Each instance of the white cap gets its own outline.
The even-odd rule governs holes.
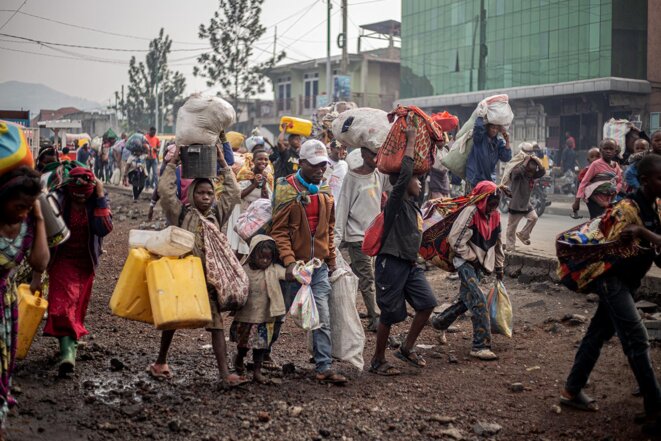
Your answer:
[[[308,162],[313,165],[317,165],[323,162],[330,162],[328,155],[326,147],[321,141],[315,139],[311,139],[304,142],[301,147],[299,153],[299,158]]]

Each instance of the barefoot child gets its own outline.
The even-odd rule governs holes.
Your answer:
[[[196,234],[193,254],[202,259],[206,277],[206,260],[205,239],[206,229],[202,225],[203,220],[212,223],[219,232],[228,219],[235,205],[240,203],[240,189],[232,171],[222,153],[218,147],[219,174],[225,179],[221,192],[214,181],[204,178],[195,179],[188,188],[188,204],[184,206],[177,195],[176,168],[179,161],[179,147],[176,147],[172,161],[167,165],[159,183],[159,191],[162,208],[170,225],[177,225]],[[216,292],[207,279],[212,316],[212,320],[206,329],[211,333],[212,345],[222,382],[231,387],[244,383],[245,379],[229,373],[226,357],[226,349],[224,327]],[[167,354],[175,332],[174,330],[167,330],[162,332],[161,345],[157,361],[149,367],[149,372],[156,378],[170,378],[172,374],[167,363]]]
[[[237,343],[238,352],[234,362],[237,374],[244,375],[245,371],[244,359],[250,349],[253,349],[253,360],[254,364],[253,377],[254,381],[263,384],[267,383],[267,378],[262,375],[261,371],[264,355],[272,340],[275,321],[276,317],[282,316],[286,313],[283,295],[279,281],[286,279],[286,271],[284,267],[276,263],[279,259],[275,242],[271,237],[264,235],[256,235],[251,241],[249,253],[244,259],[244,269],[250,281],[249,296],[247,302],[236,314],[230,329],[230,341]]]
[[[384,355],[392,325],[406,320],[407,315],[406,301],[414,308],[415,314],[405,341],[394,355],[399,359],[419,368],[426,367],[426,360],[414,350],[416,340],[437,304],[436,298],[421,268],[415,265],[422,239],[422,216],[416,201],[421,192],[421,183],[418,177],[413,175],[413,160],[416,129],[410,126],[406,131],[407,143],[400,173],[389,177],[393,188],[384,211],[384,227],[381,248],[376,258],[375,280],[377,289],[376,300],[381,312],[378,325],[375,352],[372,358],[369,371],[376,374],[386,376],[400,374],[399,370],[389,364]]]

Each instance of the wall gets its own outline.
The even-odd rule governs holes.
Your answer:
[[[651,112],[661,112],[661,55],[661,33],[658,28],[659,23],[661,23],[661,1],[655,0],[649,0],[647,20],[648,25],[647,42],[647,78],[652,85],[652,92],[649,98],[648,110]]]

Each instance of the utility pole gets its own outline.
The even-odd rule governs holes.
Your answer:
[[[331,9],[332,7],[331,0],[327,0],[327,46],[326,69],[326,87],[328,100],[327,104],[330,104],[332,101],[332,93],[331,86],[332,88],[331,69]]]
[[[480,20],[479,24],[480,28],[480,45],[478,73],[478,90],[486,90],[486,58],[488,54],[488,49],[486,43],[486,17],[485,0],[480,0]]]
[[[155,71],[156,71],[155,94],[155,105],[154,124],[157,134],[159,131],[159,98],[158,93],[160,68],[161,54],[159,49],[159,52]]]
[[[161,111],[160,126],[161,130],[164,130],[164,123],[166,104],[165,106],[164,89],[163,87],[161,90],[161,104],[164,108],[162,113]]]
[[[342,48],[341,69],[341,73],[346,76],[348,72],[348,33],[347,35],[348,29],[347,23],[348,19],[348,0],[342,0]]]

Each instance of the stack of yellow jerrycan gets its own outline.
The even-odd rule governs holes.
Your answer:
[[[20,360],[26,357],[35,336],[40,323],[48,306],[48,302],[42,298],[40,292],[32,293],[28,284],[20,284],[17,289],[18,303],[18,328],[16,358]]]
[[[157,329],[200,328],[211,322],[211,313],[204,273],[200,259],[194,256],[180,257],[192,251],[194,244],[194,234],[178,227],[172,226],[160,231],[150,231],[132,230],[129,235],[130,252],[111,298],[109,305],[114,315],[129,319],[154,324]]]

